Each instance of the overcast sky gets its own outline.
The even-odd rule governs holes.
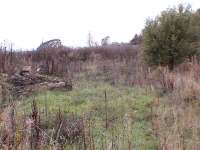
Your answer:
[[[153,17],[159,14],[164,9],[183,3],[185,4],[190,3],[193,9],[195,10],[200,7],[200,0],[0,0],[0,17],[1,21],[0,26],[0,43],[4,40],[12,41],[15,48],[19,48],[28,49],[35,48],[43,41],[58,38],[67,46],[86,46],[88,34],[90,32],[94,40],[99,42],[104,37],[108,35],[111,37],[111,42],[129,42],[135,33],[140,33],[144,26],[145,20],[149,17]]]

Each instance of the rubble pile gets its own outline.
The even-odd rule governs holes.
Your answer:
[[[66,81],[62,79],[55,77],[53,77],[42,75],[38,73],[33,73],[31,69],[28,67],[24,67],[21,71],[9,77],[8,82],[13,86],[12,89],[12,95],[17,96],[30,94],[29,93],[40,91],[43,90],[56,90],[54,89],[60,90],[64,90],[68,91],[72,90],[72,82],[70,81]]]

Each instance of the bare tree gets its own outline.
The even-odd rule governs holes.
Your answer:
[[[93,38],[90,32],[88,34],[88,45],[89,47],[93,47],[95,45],[95,41],[94,43]]]

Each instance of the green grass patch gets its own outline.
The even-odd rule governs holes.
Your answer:
[[[132,148],[130,149],[147,150],[155,149],[157,145],[157,141],[154,137],[151,130],[151,124],[148,118],[150,111],[148,104],[153,100],[154,96],[146,93],[143,89],[124,86],[112,86],[109,84],[102,82],[82,81],[75,84],[73,91],[67,92],[54,91],[50,91],[33,96],[25,100],[21,101],[18,107],[18,113],[30,113],[32,100],[35,99],[41,114],[45,112],[45,109],[47,109],[48,115],[52,116],[60,110],[66,113],[73,113],[78,115],[82,117],[85,116],[89,116],[92,123],[91,132],[93,135],[96,149],[104,149],[108,148],[113,145],[119,149],[127,149]],[[108,129],[105,128],[106,120],[106,116],[107,114]],[[107,95],[107,101],[105,101],[105,90]]]

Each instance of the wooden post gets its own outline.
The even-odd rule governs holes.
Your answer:
[[[106,122],[105,125],[107,130],[108,126],[108,115],[107,108],[108,110],[107,106],[108,102],[107,104],[107,94],[105,90],[105,118]]]

